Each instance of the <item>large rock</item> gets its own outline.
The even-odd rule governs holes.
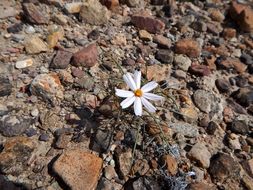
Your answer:
[[[86,152],[82,150],[69,150],[65,152],[56,160],[56,161],[53,165],[53,169],[62,179],[72,190],[80,190],[85,188],[87,190],[95,190],[99,179],[100,172],[102,168],[102,163],[103,163],[102,159],[90,153]]]
[[[88,67],[88,68],[93,66],[97,63],[98,53],[97,49],[96,44],[91,44],[86,47],[85,47],[79,51],[75,53],[74,54],[72,60],[72,64],[76,66],[79,66]]]
[[[176,53],[183,54],[184,54],[190,57],[197,57],[199,56],[201,52],[201,48],[197,41],[196,41],[192,39],[182,39],[178,41],[175,46]]]
[[[143,29],[151,33],[157,33],[162,32],[165,28],[165,24],[161,21],[149,15],[145,14],[136,14],[138,15],[134,15],[131,17],[131,21],[137,28],[142,29]]]
[[[206,145],[202,143],[198,143],[193,146],[188,154],[189,157],[193,160],[197,162],[200,166],[204,168],[208,168],[210,164],[210,161],[211,155],[206,146],[204,146]]]
[[[63,97],[63,87],[57,74],[53,73],[49,73],[51,74],[41,74],[35,77],[30,86],[30,90],[32,94],[39,96],[45,101],[46,101],[54,105],[56,102],[57,98],[62,99]]]
[[[1,173],[14,175],[17,176],[24,172],[24,171],[28,170],[28,163],[31,156],[33,152],[37,145],[34,140],[31,139],[26,137],[12,137],[14,138],[10,138],[4,143],[4,148],[0,154],[0,169]]]
[[[99,1],[95,0],[87,0],[81,7],[79,15],[81,20],[86,23],[93,24],[93,25],[97,25],[106,24],[108,21],[110,17],[110,13],[105,6],[102,6]]]

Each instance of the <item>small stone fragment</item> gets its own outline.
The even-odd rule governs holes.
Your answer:
[[[216,86],[220,92],[225,93],[229,92],[231,88],[231,86],[229,82],[227,80],[223,79],[217,79],[215,82]]]
[[[58,50],[54,58],[53,59],[52,64],[51,62],[50,67],[54,68],[55,69],[66,69],[70,63],[71,59],[73,54],[70,52],[62,50]]]
[[[217,102],[216,103],[216,99],[213,93],[211,93],[211,92],[199,89],[200,90],[195,91],[194,95],[193,93],[193,98],[196,105],[200,110],[206,113],[207,113],[211,112],[214,107],[215,107]]]
[[[196,41],[192,39],[182,39],[178,41],[177,42],[175,46],[175,49],[176,53],[188,55],[190,57],[198,57],[200,54],[201,53],[201,49],[197,41]]]
[[[0,88],[0,97],[9,96],[11,94],[12,90],[12,85],[9,79],[5,77],[0,76],[0,85],[1,83]]]
[[[156,59],[162,62],[163,63],[167,64],[171,64],[173,61],[174,55],[172,51],[170,50],[161,49],[157,51],[156,55]]]
[[[220,61],[217,62],[217,66],[221,69],[235,69],[237,72],[242,73],[247,69],[247,66],[240,61],[239,59],[233,58],[227,58],[227,59]]]
[[[120,171],[119,176],[122,180],[123,179],[129,174],[132,164],[132,151],[133,150],[129,149],[125,151],[123,151],[119,148],[116,148],[115,153],[116,153],[116,157],[119,167],[119,173]]]
[[[85,47],[79,51],[75,53],[74,54],[72,60],[73,65],[78,66],[89,67],[87,68],[94,66],[97,62],[98,54],[96,44],[91,44],[86,47]]]
[[[45,52],[48,51],[48,48],[46,44],[37,36],[33,36],[28,38],[25,40],[25,49],[27,53],[32,54],[36,54],[41,52]]]
[[[249,133],[249,127],[244,121],[236,120],[238,121],[234,121],[232,122],[230,130],[235,133],[236,133],[240,134],[245,135]]]
[[[153,41],[158,44],[159,47],[164,48],[170,48],[171,46],[171,40],[168,38],[162,35],[155,35]]]
[[[191,61],[188,57],[181,54],[180,55],[176,55],[174,58],[174,63],[175,67],[176,67],[184,71],[188,71],[188,70],[191,65]]]
[[[145,30],[140,30],[139,33],[140,39],[144,40],[145,41],[152,41],[152,37],[150,33]]]
[[[177,162],[175,158],[170,155],[164,155],[163,157],[163,161],[164,161],[167,167],[168,172],[172,175],[176,175],[178,168]]]
[[[169,126],[170,127],[173,134],[177,134],[177,133],[186,137],[191,137],[189,138],[197,137],[199,135],[198,128],[197,126],[183,122],[179,122],[177,123],[170,123]]]
[[[29,22],[36,24],[47,24],[49,21],[49,15],[43,11],[42,10],[40,6],[36,6],[32,3],[24,3],[23,6],[25,17],[25,18],[29,20]]]
[[[156,64],[154,65],[147,66],[147,76],[146,76],[148,80],[154,80],[160,82],[158,81],[166,80],[168,78],[170,71],[170,67],[171,66],[167,65]],[[143,74],[146,74],[145,70],[142,70]]]
[[[243,106],[247,106],[246,107],[250,106],[253,102],[253,87],[249,86],[247,87],[243,87],[238,90],[235,95],[235,98],[238,102],[239,103]]]
[[[91,190],[96,189],[97,184],[99,179],[100,171],[102,167],[102,159],[90,153],[86,152],[85,151],[76,149],[77,150],[69,150],[65,152],[57,159],[53,165],[53,169],[62,179],[72,190],[78,190],[83,189],[84,186],[86,190]]]
[[[82,5],[84,4],[81,2],[73,2],[65,4],[64,9],[65,7],[66,12],[70,14],[79,13]]]
[[[210,164],[210,161],[211,155],[207,148],[204,144],[200,143],[198,143],[193,146],[188,154],[189,157],[197,162],[200,166],[204,168],[208,168]]]
[[[16,68],[18,69],[22,69],[33,65],[33,59],[30,58],[25,60],[19,61],[17,61],[15,65]]]
[[[214,8],[210,8],[208,11],[210,15],[210,17],[211,17],[213,21],[222,22],[224,22],[222,21],[226,18],[225,17],[219,10]]]
[[[232,28],[224,28],[223,33],[223,37],[227,39],[230,39],[236,37],[236,30]]]

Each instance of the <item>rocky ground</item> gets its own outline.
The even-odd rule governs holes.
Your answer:
[[[0,190],[24,189],[57,190],[65,189],[82,190],[121,190],[161,189],[178,190],[188,189],[197,190],[210,190],[219,189],[230,190],[253,189],[253,15],[253,3],[246,0],[231,1],[227,0],[186,1],[160,0],[65,0],[0,0]],[[150,116],[147,112],[140,118],[134,116],[132,107],[122,111],[119,106],[120,99],[114,95],[114,88],[127,88],[122,79],[123,72],[132,72],[138,68],[142,70],[144,83],[151,80],[158,81],[160,85],[155,92],[167,98],[163,104],[156,104],[158,111]]]

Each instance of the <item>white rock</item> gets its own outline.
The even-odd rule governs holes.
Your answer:
[[[80,12],[81,6],[84,4],[81,2],[71,2],[73,3],[68,3],[65,5],[65,9],[69,14],[78,13]]]
[[[28,59],[16,62],[15,67],[18,69],[22,69],[30,66],[33,65],[33,59],[30,58]]]

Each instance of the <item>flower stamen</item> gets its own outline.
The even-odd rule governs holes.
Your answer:
[[[140,97],[144,94],[143,93],[141,89],[138,89],[134,91],[134,95],[138,97]]]

